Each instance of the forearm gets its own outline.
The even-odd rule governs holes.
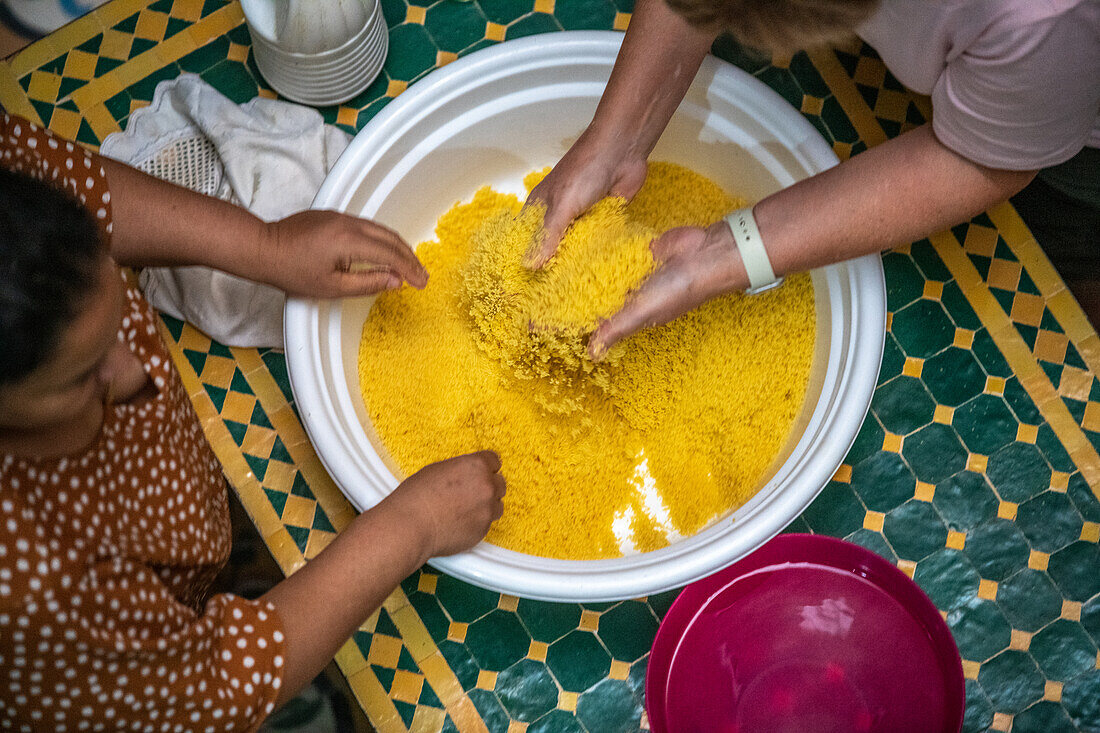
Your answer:
[[[372,510],[360,515],[319,555],[262,597],[275,606],[283,623],[285,640],[285,675],[277,703],[280,707],[314,678],[362,623],[378,608],[398,584],[427,560],[427,550],[423,536],[395,504],[384,501]]]
[[[266,224],[245,209],[161,180],[119,162],[104,158],[103,163],[112,195],[113,231],[111,248],[114,259],[124,266],[155,266],[204,265],[245,277],[251,274],[260,250],[260,243],[266,235]]]
[[[936,139],[928,124],[873,148],[823,173],[813,176],[764,199],[754,207],[755,218],[776,274],[796,272],[876,252],[925,237],[966,220],[1015,194],[1033,178],[1035,171],[1009,171],[986,168],[952,152]]]
[[[709,49],[716,34],[692,27],[665,4],[664,0],[638,0],[614,68],[589,130],[600,137],[603,144],[632,146],[634,152],[643,159],[649,154],[684,96]]]

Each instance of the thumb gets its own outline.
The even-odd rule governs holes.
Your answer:
[[[545,266],[556,251],[566,230],[580,212],[564,207],[549,207],[546,212],[540,237],[525,257],[524,264],[530,269],[540,269]]]
[[[388,270],[353,271],[342,274],[339,285],[341,297],[373,294],[387,290],[399,288],[403,281],[401,277]]]

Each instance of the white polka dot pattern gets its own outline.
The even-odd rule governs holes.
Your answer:
[[[97,442],[81,454],[46,461],[0,455],[0,688],[7,691],[0,702],[0,730],[80,730],[219,731],[255,730],[273,707],[282,680],[283,642],[280,622],[272,606],[229,595],[208,596],[211,582],[228,558],[231,539],[225,481],[156,327],[154,312],[135,287],[127,285],[127,304],[118,336],[139,356],[158,391],[154,398],[110,407]],[[110,200],[105,175],[95,156],[18,118],[0,113],[0,166],[22,170],[75,194],[96,217],[104,236],[110,233]]]

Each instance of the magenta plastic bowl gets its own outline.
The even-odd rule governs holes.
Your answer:
[[[957,733],[962,726],[965,692],[960,656],[951,634],[935,606],[911,579],[878,555],[850,542],[816,535],[792,534],[777,536],[749,556],[683,589],[659,627],[647,668],[646,707],[652,732],[662,733]]]

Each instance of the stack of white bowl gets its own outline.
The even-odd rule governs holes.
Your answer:
[[[240,0],[251,35],[255,59],[259,70],[273,89],[290,100],[313,106],[324,106],[342,103],[364,91],[380,73],[388,51],[388,29],[378,0]]]

